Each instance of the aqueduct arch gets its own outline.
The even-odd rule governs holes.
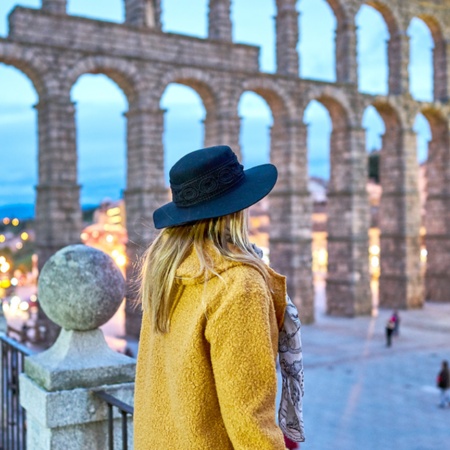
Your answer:
[[[125,195],[130,239],[129,256],[133,261],[152,239],[151,212],[167,199],[163,176],[163,114],[158,103],[167,83],[180,82],[191,86],[201,95],[208,113],[205,123],[205,144],[228,143],[239,151],[239,121],[237,102],[242,92],[251,90],[264,97],[272,110],[274,122],[271,132],[271,157],[280,170],[280,181],[271,196],[271,259],[275,268],[288,275],[290,293],[299,307],[305,323],[314,320],[311,262],[311,206],[307,183],[306,129],[302,122],[304,106],[314,97],[328,108],[333,119],[332,155],[333,169],[330,194],[330,246],[329,313],[342,315],[354,315],[368,313],[367,225],[365,134],[358,119],[367,105],[374,104],[386,123],[382,162],[383,196],[381,301],[385,307],[418,307],[424,299],[422,278],[418,266],[419,219],[416,174],[415,136],[411,129],[411,111],[423,110],[432,125],[434,139],[430,145],[430,171],[441,170],[430,185],[429,208],[437,226],[429,224],[430,270],[427,276],[427,297],[448,302],[441,293],[448,292],[447,282],[441,275],[447,272],[449,264],[432,263],[442,258],[441,249],[450,247],[450,231],[446,227],[450,194],[447,187],[450,168],[447,112],[436,114],[444,108],[438,101],[447,100],[450,29],[450,23],[440,10],[444,3],[395,0],[389,1],[329,0],[337,19],[336,64],[337,84],[298,79],[298,16],[295,0],[277,0],[276,33],[277,74],[260,73],[257,47],[233,43],[229,0],[209,0],[209,38],[203,39],[161,32],[161,0],[125,0],[125,24],[110,23],[66,15],[66,0],[42,0],[42,8],[37,10],[18,7],[10,15],[9,37],[0,40],[0,61],[14,65],[30,77],[39,95],[39,146],[40,174],[37,199],[37,233],[41,266],[56,249],[78,241],[81,228],[79,189],[74,171],[67,168],[71,155],[76,155],[74,108],[70,99],[70,88],[80,74],[103,72],[119,84],[129,99],[127,142],[128,146],[128,181]],[[389,27],[389,97],[374,97],[359,93],[357,87],[355,14],[364,2],[380,11]],[[435,40],[435,103],[423,105],[408,95],[408,48],[407,25],[413,17],[420,17],[428,24]],[[137,319],[128,323],[128,332],[135,335],[140,327]]]

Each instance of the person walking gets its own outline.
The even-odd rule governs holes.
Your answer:
[[[276,362],[279,335],[288,309],[285,278],[275,272],[259,258],[249,241],[246,209],[266,196],[276,184],[277,171],[274,165],[267,164],[244,170],[229,146],[216,146],[189,153],[178,161],[170,171],[170,182],[173,201],[154,211],[153,218],[155,227],[162,230],[147,251],[143,260],[141,278],[141,301],[143,314],[136,373],[134,427],[134,449],[139,450],[189,448],[230,450],[235,449],[285,450],[283,431],[275,424]],[[303,437],[303,421],[297,417],[297,427]],[[299,371],[294,375],[302,383]]]
[[[391,318],[387,321],[385,329],[386,333],[386,345],[387,347],[391,347],[392,343],[392,337],[395,327],[395,323]]]
[[[395,336],[399,336],[400,326],[400,316],[397,310],[395,310],[392,315],[391,318],[391,319],[394,323],[393,335]]]
[[[448,361],[444,360],[442,363],[441,370],[437,377],[437,386],[440,390],[440,398],[439,407],[443,408],[447,405],[450,406],[450,395],[449,391],[450,385],[450,376],[448,364]]]

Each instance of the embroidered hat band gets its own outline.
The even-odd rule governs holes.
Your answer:
[[[231,158],[221,166],[213,169],[209,173],[177,186],[171,182],[173,201],[178,207],[189,207],[202,202],[221,195],[239,184],[245,178],[243,167],[238,161],[233,153]]]

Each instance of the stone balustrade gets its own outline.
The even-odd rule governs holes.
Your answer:
[[[120,271],[109,256],[98,250],[82,245],[71,245],[60,250],[49,259],[41,271],[38,288],[39,301],[46,314],[63,329],[53,347],[43,352],[25,359],[25,371],[20,377],[20,401],[27,414],[27,448],[31,450],[71,450],[108,449],[107,405],[93,393],[100,389],[129,404],[133,404],[135,360],[110,349],[99,327],[108,321],[118,309],[125,295],[125,281]],[[128,446],[132,449],[132,421],[128,422]],[[122,439],[120,426],[116,426],[114,440],[118,444]]]

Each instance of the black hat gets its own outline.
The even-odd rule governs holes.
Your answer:
[[[157,229],[181,225],[200,220],[219,217],[237,212],[250,206],[262,199],[271,191],[277,181],[277,168],[271,164],[260,165],[244,171],[243,166],[239,163],[235,154],[229,146],[216,146],[198,150],[190,153],[181,158],[171,169],[169,175],[173,201],[157,209],[153,215],[154,224]]]

